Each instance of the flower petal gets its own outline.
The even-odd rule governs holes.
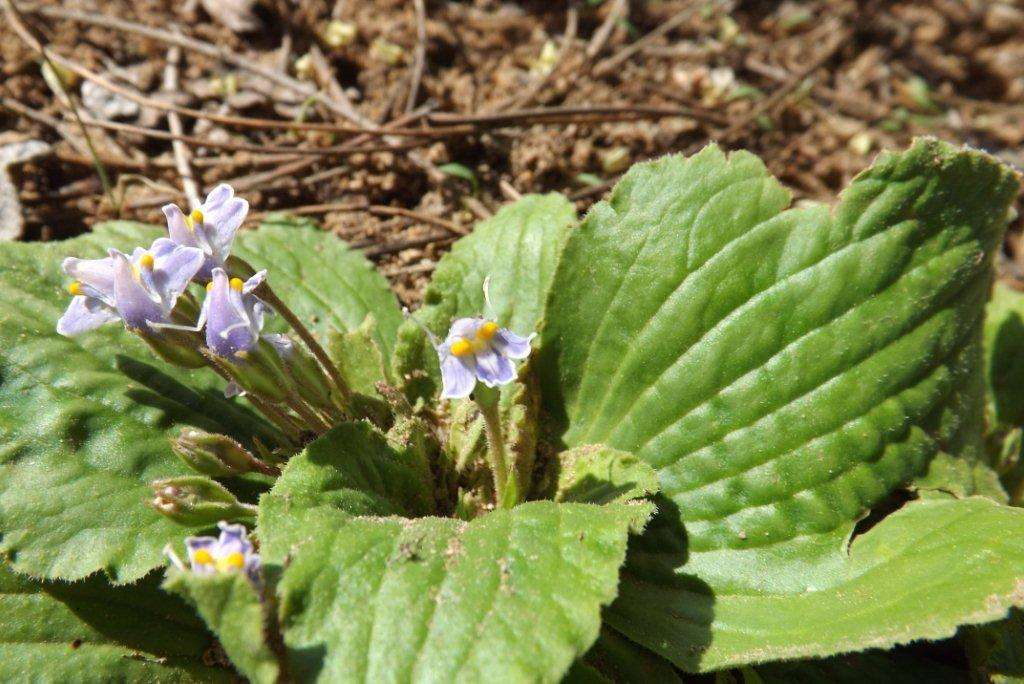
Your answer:
[[[243,284],[242,291],[244,294],[248,294],[254,291],[259,285],[263,283],[266,278],[267,270],[264,269],[257,272],[246,281]]]
[[[201,211],[205,214],[214,211],[220,207],[233,196],[234,192],[231,186],[225,183],[221,183],[214,188],[207,196],[201,207]]]
[[[238,524],[230,524],[224,521],[219,521],[218,526],[221,531],[217,543],[219,552],[217,556],[225,556],[231,553],[238,552],[245,554],[250,553],[253,548],[252,544],[247,537],[247,531],[244,525]]]
[[[161,207],[167,221],[169,238],[175,243],[182,246],[193,247],[199,246],[194,231],[187,226],[184,215],[179,207],[173,204],[169,204]]]
[[[454,321],[450,327],[446,342],[449,343],[461,338],[467,338],[472,340],[475,336],[477,331],[485,321],[481,318],[461,318]]]
[[[67,257],[62,264],[62,268],[65,273],[82,284],[84,288],[84,294],[101,299],[110,306],[114,306],[114,263],[111,257],[99,259],[84,260],[73,257]]]
[[[69,337],[92,330],[110,322],[118,320],[119,316],[114,310],[99,299],[80,295],[72,298],[71,302],[65,312],[58,321],[57,326],[58,333]]]
[[[202,549],[207,550],[213,557],[218,541],[216,538],[209,536],[202,536],[200,537],[186,537],[185,543],[190,567],[192,571],[198,574],[210,574],[216,572],[215,563],[197,563],[195,559],[196,552]]]
[[[230,255],[230,248],[237,230],[245,220],[249,207],[248,202],[241,198],[232,198],[219,207],[204,216],[204,224],[207,233],[207,237],[215,257],[222,262]]]
[[[213,283],[204,302],[207,346],[216,354],[231,359],[241,351],[248,351],[256,344],[258,329],[253,330],[254,321],[250,319],[243,304],[242,294],[231,289],[228,277],[223,269],[215,268],[213,272]]]
[[[510,360],[492,349],[488,349],[476,355],[476,374],[478,379],[488,386],[492,387],[507,384],[515,378],[515,370]]]
[[[508,358],[517,359],[524,359],[528,357],[531,351],[531,342],[537,333],[532,334],[528,337],[522,337],[507,329],[501,328],[493,339],[493,343],[500,353]]]
[[[448,399],[463,398],[469,396],[475,386],[476,378],[472,370],[456,357],[449,354],[442,354],[440,360],[443,389],[441,399]]]
[[[197,248],[177,246],[168,238],[161,238],[154,242],[150,251],[154,256],[152,275],[153,286],[167,310],[172,309],[178,298],[203,265],[206,256]]]
[[[148,322],[160,323],[167,322],[166,314],[139,280],[134,276],[133,267],[125,255],[112,249],[110,255],[114,261],[114,297],[117,310],[128,328],[149,332]]]

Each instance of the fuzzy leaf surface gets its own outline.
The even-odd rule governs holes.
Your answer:
[[[352,517],[330,506],[282,511],[280,498],[269,497],[261,514],[264,562],[278,564],[289,558],[278,585],[285,638],[295,676],[302,681],[521,682],[555,682],[596,639],[601,622],[600,609],[614,598],[629,531],[641,527],[652,509],[649,504],[596,505],[532,502],[465,522],[447,518]]]
[[[982,400],[981,321],[992,276],[991,259],[1019,184],[1010,171],[986,155],[923,139],[905,153],[883,155],[845,191],[835,210],[816,205],[784,211],[790,198],[755,156],[709,148],[689,159],[671,157],[634,167],[569,237],[552,286],[538,359],[544,404],[566,448],[597,442],[635,454],[657,469],[662,487],[661,524],[652,524],[634,563],[608,619],[622,633],[688,669],[705,669],[778,657],[820,655],[949,634],[956,624],[994,619],[1022,598],[1014,588],[1024,575],[1005,540],[969,534],[955,553],[947,549],[942,566],[966,587],[955,602],[911,600],[920,583],[898,572],[858,587],[890,610],[839,628],[841,580],[860,570],[842,551],[857,518],[920,475],[963,496],[980,490],[973,471],[981,452]],[[953,510],[922,505],[906,515],[913,527],[879,526],[860,541],[886,545],[888,533],[914,534],[962,513],[984,527],[994,521],[1019,526],[1017,511],[982,507],[973,499]],[[988,557],[995,573],[987,590],[973,584],[973,562]],[[967,465],[929,474],[932,463]],[[764,615],[781,622],[766,630]]]

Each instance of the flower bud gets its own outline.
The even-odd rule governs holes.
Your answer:
[[[149,504],[152,508],[163,515],[183,525],[198,526],[211,525],[220,520],[255,517],[256,507],[242,503],[229,491],[217,482],[201,476],[183,476],[153,481],[150,485],[154,496]]]
[[[201,339],[197,333],[167,329],[159,331],[137,331],[139,335],[158,356],[172,365],[185,368],[199,368],[205,366],[206,362],[199,350]]]
[[[333,402],[330,382],[318,363],[311,355],[285,335],[267,335],[263,339],[272,346],[277,354],[287,375],[288,375],[297,394],[313,406],[330,412],[337,408]]]
[[[255,457],[235,440],[225,435],[207,432],[196,428],[185,428],[176,439],[171,441],[172,450],[192,469],[202,474],[214,477],[236,476],[255,470]]]

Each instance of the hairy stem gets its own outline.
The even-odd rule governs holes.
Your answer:
[[[351,391],[341,375],[339,370],[331,360],[324,349],[301,321],[264,281],[257,290],[257,295],[269,304],[289,324],[320,364],[340,393],[347,405],[351,397]]]
[[[488,446],[488,458],[494,479],[495,501],[496,508],[512,508],[518,501],[518,484],[516,474],[507,459],[507,450],[502,427],[498,399],[500,394],[495,389],[479,386],[474,393],[474,398],[484,419]]]

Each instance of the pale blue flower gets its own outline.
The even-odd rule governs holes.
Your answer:
[[[73,298],[68,308],[57,324],[57,331],[62,335],[73,336],[96,328],[106,323],[121,319],[128,329],[150,333],[170,324],[171,315],[178,298],[203,264],[204,256],[201,250],[177,245],[168,238],[159,238],[148,249],[136,248],[131,257],[115,249],[109,250],[107,258],[86,260],[70,257],[64,260],[62,267],[65,273],[74,279],[68,288]]]
[[[235,234],[245,219],[249,206],[245,199],[235,197],[233,189],[228,184],[220,184],[211,191],[202,205],[186,216],[179,207],[173,204],[165,205],[162,209],[166,217],[170,239],[180,246],[201,248],[206,258],[197,277],[203,280],[211,279],[213,268],[225,268]]]
[[[516,373],[512,360],[526,359],[531,350],[530,343],[534,336],[522,337],[483,318],[460,318],[453,323],[445,340],[439,344],[435,344],[439,357],[443,387],[441,398],[461,398],[469,396],[478,380],[489,387],[504,385],[515,379]]]
[[[197,575],[209,575],[243,571],[254,582],[259,582],[260,556],[254,549],[252,542],[248,538],[246,528],[240,524],[230,524],[222,520],[218,525],[220,532],[219,537],[206,536],[185,538],[185,543],[188,556],[190,570]]]
[[[246,281],[236,278],[230,278],[222,268],[214,268],[200,317],[199,326],[206,325],[206,340],[208,348],[216,355],[233,360],[245,357],[259,342],[267,307],[253,292],[265,278],[267,271],[260,271]]]

